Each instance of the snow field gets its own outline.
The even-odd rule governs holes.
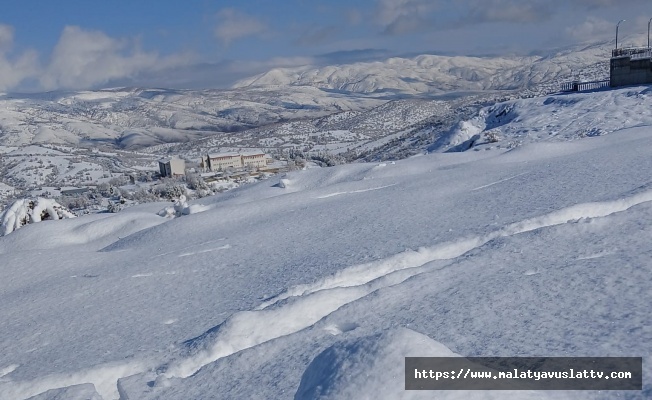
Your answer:
[[[364,164],[291,172],[285,189],[268,180],[202,200],[206,211],[168,220],[157,215],[161,204],[139,206],[120,214],[35,224],[0,239],[3,275],[11,278],[2,284],[0,316],[8,323],[0,342],[6,361],[1,367],[17,366],[1,378],[0,397],[25,398],[50,390],[90,382],[102,398],[314,398],[429,397],[431,393],[403,393],[402,356],[415,353],[478,355],[648,355],[651,335],[648,323],[650,228],[646,222],[652,214],[649,158],[652,140],[646,127],[570,143],[528,144],[513,150],[427,155],[384,165]],[[63,238],[83,225],[95,239],[69,245]],[[569,398],[567,393],[528,393],[533,398]],[[470,395],[461,392],[444,394],[455,398]]]

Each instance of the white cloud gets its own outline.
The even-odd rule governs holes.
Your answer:
[[[14,30],[12,26],[0,24],[0,91],[4,91],[12,89],[26,79],[34,76],[38,71],[38,56],[36,52],[32,51],[26,51],[15,57],[10,57],[10,53],[13,47],[14,37]]]
[[[39,72],[38,61],[38,56],[36,52],[32,51],[26,51],[19,56],[14,60],[8,59],[4,54],[0,54],[0,91],[7,91],[15,88],[22,82],[27,79],[34,77]]]
[[[40,84],[40,89],[50,90],[63,89],[77,89],[97,87],[112,81],[133,79],[144,75],[188,65],[196,61],[195,57],[188,54],[176,54],[163,57],[154,52],[142,51],[134,39],[115,39],[99,31],[90,31],[74,26],[68,26],[64,28],[48,62],[44,64],[40,62],[38,53],[32,50],[27,50],[17,54],[12,50],[14,43],[14,27],[0,24],[0,91],[10,91],[20,87],[26,81]]]
[[[39,80],[44,89],[71,88],[86,88],[103,84],[115,79],[131,78],[145,72],[149,72],[171,67],[177,65],[184,65],[190,61],[186,57],[178,55],[166,57],[160,57],[157,53],[141,51],[133,41],[122,39],[114,39],[99,31],[90,31],[74,26],[66,26],[63,31],[59,40],[54,49],[50,60]]]
[[[599,39],[605,39],[611,35],[615,25],[613,23],[597,17],[589,16],[584,22],[576,26],[570,27],[566,29],[566,33],[574,39],[581,42]]]
[[[234,40],[249,36],[254,36],[263,34],[267,29],[267,25],[255,17],[241,12],[231,8],[226,8],[217,13],[217,25],[214,31],[215,37],[222,41],[226,46]]]

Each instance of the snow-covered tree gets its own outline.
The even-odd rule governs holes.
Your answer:
[[[485,138],[487,143],[494,143],[499,142],[501,138],[500,135],[500,130],[498,129],[492,129],[484,132],[484,136]]]
[[[188,205],[186,197],[182,194],[174,203],[173,207],[167,207],[161,210],[157,214],[163,217],[170,218],[179,217],[183,215],[188,215],[191,213],[190,206]]]
[[[53,200],[40,197],[16,200],[0,214],[0,233],[4,236],[27,224],[39,222],[46,220],[56,220],[76,217],[77,216],[60,204]]]

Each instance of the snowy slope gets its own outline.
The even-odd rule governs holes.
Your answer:
[[[586,137],[606,135],[627,128],[652,125],[652,89],[648,86],[633,86],[628,88],[610,89],[580,93],[562,93],[548,96],[514,100],[500,103],[481,109],[476,117],[461,122],[450,131],[440,136],[430,148],[431,151],[445,151],[467,142],[475,136],[481,138],[476,141],[476,145],[487,141],[487,135],[494,135],[496,146],[512,146],[530,142],[576,140]]]
[[[90,397],[88,382],[103,399],[274,398],[431,398],[433,393],[403,392],[402,358],[407,355],[576,356],[650,356],[652,338],[649,317],[652,239],[651,127],[645,126],[572,142],[526,143],[516,149],[427,155],[387,164],[358,164],[288,173],[282,184],[266,181],[200,200],[206,211],[169,220],[155,215],[165,204],[141,205],[116,214],[102,214],[30,225],[0,239],[0,297],[3,326],[0,336],[0,398],[21,399],[44,393],[39,399],[52,399],[66,392]],[[445,392],[440,398],[612,398],[614,393]],[[645,361],[645,395],[651,395],[652,367]],[[615,393],[627,398],[641,398],[642,393]]]

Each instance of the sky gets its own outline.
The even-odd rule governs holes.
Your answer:
[[[625,42],[628,35],[647,33],[647,21],[652,17],[652,6],[648,0],[285,0],[214,1],[204,0],[115,0],[109,1],[65,0],[28,0],[5,2],[0,18],[0,91],[43,91],[124,86],[139,86],[181,88],[226,88],[237,80],[279,67],[338,64],[420,54],[477,55],[544,54],[558,48],[580,43],[614,40],[617,20],[627,19],[620,27],[620,36]]]

